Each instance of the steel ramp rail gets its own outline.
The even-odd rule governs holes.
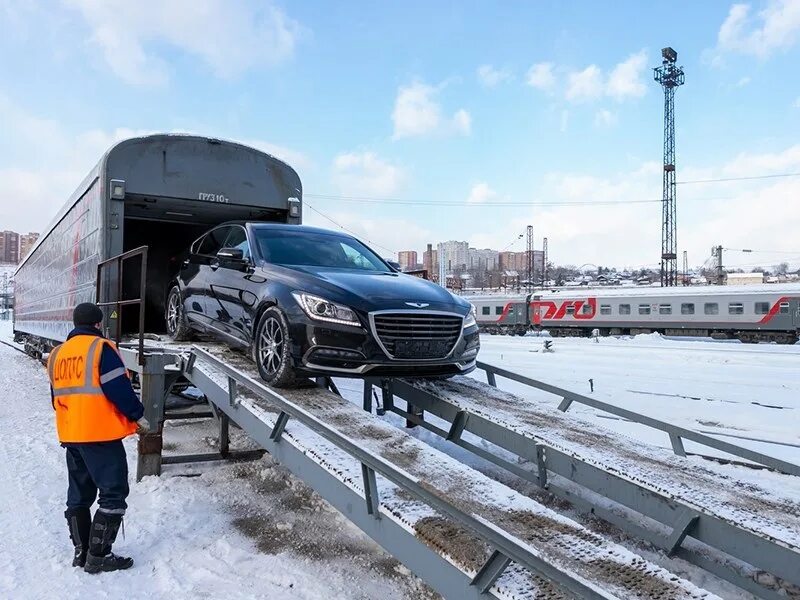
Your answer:
[[[183,360],[183,373],[220,410],[279,461],[446,598],[665,598],[712,598],[711,594],[617,545],[427,445],[323,388],[274,391],[255,379],[257,372],[250,362],[229,352],[217,356],[196,347]]]
[[[683,558],[762,598],[786,598],[754,580],[760,569],[800,587],[800,503],[772,497],[773,492],[759,490],[749,483],[740,483],[663,449],[629,440],[575,415],[564,414],[550,405],[523,399],[466,377],[457,377],[446,382],[365,379],[364,395],[365,409],[371,401],[373,384],[383,387],[383,410],[395,413],[550,491],[586,512],[594,513],[634,536],[649,541],[669,554]],[[502,449],[496,453],[462,438],[464,430]],[[446,421],[445,429],[427,422],[416,412],[420,408]],[[503,450],[529,463],[529,467],[501,456]],[[395,405],[395,394],[415,410],[403,410]]]

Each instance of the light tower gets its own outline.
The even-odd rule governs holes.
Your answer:
[[[534,258],[533,233],[533,225],[527,225],[527,238],[526,257],[527,279],[526,290],[530,293],[533,288]]]
[[[677,282],[676,197],[675,180],[675,140],[674,97],[676,88],[684,84],[684,72],[682,67],[676,66],[677,52],[670,47],[662,48],[662,66],[654,69],[654,80],[663,86],[664,94],[664,127],[663,150],[664,158],[663,173],[662,220],[661,253],[661,286],[675,286]]]

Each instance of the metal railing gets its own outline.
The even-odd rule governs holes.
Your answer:
[[[96,290],[96,304],[101,307],[114,306],[114,312],[117,313],[116,323],[115,342],[120,343],[122,332],[122,307],[135,304],[139,305],[138,348],[139,364],[143,365],[145,360],[144,351],[145,301],[148,246],[141,246],[97,263]],[[141,267],[139,289],[139,297],[134,299],[123,299],[123,270],[124,262],[141,255]],[[117,267],[117,273],[116,300],[101,301],[102,279],[103,268],[114,263]]]
[[[300,423],[360,462],[365,493],[366,511],[376,519],[381,519],[379,490],[377,486],[376,473],[476,535],[488,544],[493,550],[490,556],[474,577],[471,583],[482,591],[488,590],[512,561],[559,584],[580,598],[592,599],[609,597],[585,584],[581,579],[549,563],[535,552],[528,544],[480,517],[462,509],[442,497],[423,482],[387,460],[364,448],[307,410],[227,364],[203,349],[193,346],[188,358],[184,360],[183,370],[192,383],[203,385],[195,377],[197,361],[206,362],[227,378],[227,387],[223,382],[207,381],[223,388],[226,396],[219,409],[245,408],[237,388],[244,388],[275,407],[279,413],[268,435],[271,443],[279,442],[290,418]]]
[[[489,385],[497,387],[496,377],[500,376],[563,398],[557,408],[565,413],[574,402],[665,432],[669,437],[674,453],[679,456],[686,456],[683,439],[742,458],[786,474],[800,476],[800,465],[726,442],[704,434],[644,415],[555,386],[485,363],[478,361],[477,367],[485,371]]]

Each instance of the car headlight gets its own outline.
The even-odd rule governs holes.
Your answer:
[[[464,318],[463,329],[467,329],[468,328],[477,325],[476,321],[475,316],[473,311],[469,311],[471,312]]]
[[[337,304],[323,298],[302,292],[292,292],[293,296],[304,311],[311,318],[316,320],[347,325],[362,326],[353,310],[343,305]]]

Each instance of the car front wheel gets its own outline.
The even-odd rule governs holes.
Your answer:
[[[174,341],[187,341],[191,339],[191,330],[186,320],[182,297],[178,286],[174,286],[170,290],[167,301],[165,315],[166,328],[168,336]]]
[[[288,330],[288,324],[283,313],[277,307],[270,307],[262,315],[257,325],[254,343],[254,358],[261,377],[268,385],[276,387],[290,387],[296,384],[298,377],[292,362],[290,351],[290,340]]]

